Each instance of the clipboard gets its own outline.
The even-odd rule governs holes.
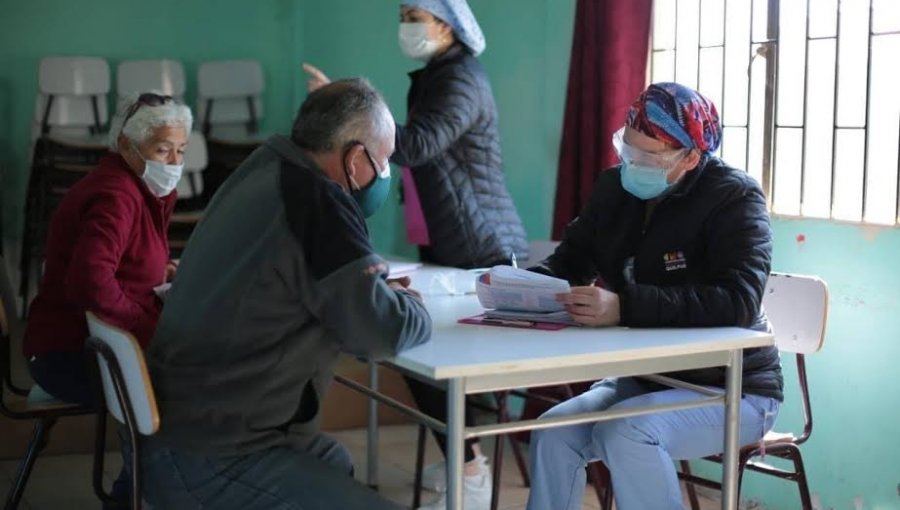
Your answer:
[[[484,314],[473,316],[460,319],[456,322],[463,324],[490,326],[509,327],[550,331],[557,331],[569,327],[569,325],[556,323],[539,322],[523,320],[513,320],[489,318],[485,317]]]

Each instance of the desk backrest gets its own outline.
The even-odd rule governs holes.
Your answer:
[[[828,291],[826,283],[818,277],[778,273],[772,273],[768,280],[763,300],[763,304],[774,331],[777,346],[781,351],[803,354],[810,354],[820,350],[824,342],[828,305]]]
[[[90,336],[88,342],[90,347],[96,351],[105,400],[108,409],[115,419],[122,423],[127,424],[114,381],[114,377],[124,389],[131,406],[137,431],[145,435],[151,435],[159,429],[158,409],[141,347],[132,335],[101,320],[91,312],[86,313]]]

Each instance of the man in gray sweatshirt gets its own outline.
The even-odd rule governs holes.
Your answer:
[[[387,263],[372,250],[364,217],[373,213],[386,198],[390,179],[389,158],[394,148],[394,121],[381,95],[362,79],[340,80],[309,95],[298,114],[290,137],[273,136],[237,169],[215,196],[189,242],[146,357],[160,410],[161,430],[147,440],[141,455],[145,499],[158,508],[265,509],[376,509],[396,507],[352,479],[352,464],[345,447],[318,432],[321,407],[339,352],[379,360],[429,340],[432,322],[417,293],[405,287],[409,282],[387,280]]]

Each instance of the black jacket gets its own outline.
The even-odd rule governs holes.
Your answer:
[[[658,203],[640,200],[623,189],[618,167],[600,173],[589,203],[581,215],[568,226],[563,241],[554,254],[535,270],[558,276],[580,286],[600,278],[607,288],[620,295],[621,325],[632,327],[693,327],[736,326],[765,331],[769,325],[760,304],[771,265],[772,239],[765,197],[757,183],[746,173],[728,166],[718,158],[707,157]],[[745,350],[743,387],[745,392],[782,399],[782,380],[778,350],[774,347]],[[711,368],[677,373],[679,379],[703,385],[724,386],[724,368]]]
[[[395,152],[391,160],[397,164],[410,167],[420,198],[431,242],[431,253],[436,263],[465,268],[485,266],[508,261],[512,251],[519,259],[527,257],[527,241],[522,223],[507,189],[502,168],[497,111],[489,81],[480,62],[461,45],[456,45],[421,69],[410,74],[412,83],[408,96],[408,112],[406,125],[397,125]]]

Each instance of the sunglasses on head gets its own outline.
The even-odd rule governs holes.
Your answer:
[[[144,105],[152,107],[160,106],[168,102],[173,101],[173,96],[161,95],[154,93],[142,93],[130,107],[122,125],[124,126],[133,115]]]

